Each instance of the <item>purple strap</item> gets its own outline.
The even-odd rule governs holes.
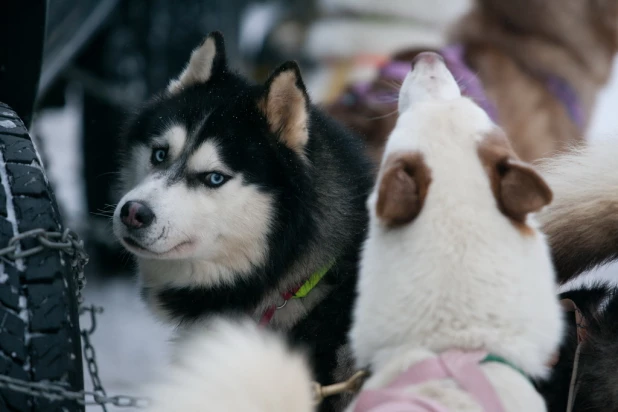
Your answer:
[[[585,117],[582,106],[580,104],[579,100],[575,91],[567,81],[560,77],[553,75],[546,75],[547,85],[548,89],[552,92],[557,99],[561,101],[570,117],[573,122],[577,125],[580,130],[583,130],[585,126]]]
[[[485,93],[483,86],[478,77],[465,62],[464,55],[464,49],[462,45],[455,44],[443,48],[440,52],[444,58],[447,66],[457,82],[463,95],[472,99],[487,112],[494,122],[498,122],[497,109]],[[576,93],[572,87],[563,79],[554,75],[544,75],[548,89],[564,106],[572,121],[583,131],[585,124],[585,116]],[[352,95],[344,95],[342,99],[360,99],[370,104],[379,105],[396,103],[398,96],[398,91],[394,89],[390,91],[371,91],[371,83],[358,83],[352,86]],[[380,76],[401,83],[411,68],[410,62],[391,61],[380,69]]]
[[[464,55],[464,49],[462,45],[453,45],[443,48],[440,52],[445,60],[446,65],[459,85],[462,95],[469,97],[485,110],[492,120],[496,123],[498,118],[496,109],[493,103],[489,100],[484,91],[484,88],[478,77],[469,67],[465,62]]]

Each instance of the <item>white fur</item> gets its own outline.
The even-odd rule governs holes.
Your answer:
[[[526,235],[498,210],[488,177],[478,156],[478,143],[495,127],[485,112],[468,99],[460,96],[456,84],[441,62],[431,64],[421,61],[406,79],[400,92],[401,114],[386,146],[385,157],[397,152],[420,152],[431,171],[431,182],[422,210],[413,222],[400,228],[386,228],[376,215],[376,191],[369,197],[370,223],[369,234],[362,254],[358,297],[350,336],[358,367],[372,366],[373,375],[364,387],[381,387],[416,362],[451,348],[468,349],[485,349],[510,361],[533,377],[545,376],[546,364],[559,343],[562,330],[561,311],[557,300],[553,268],[545,238],[536,228],[535,220],[529,217],[527,223],[534,231]],[[486,364],[481,366],[496,389],[507,411],[545,411],[544,403],[528,380],[512,369],[502,364]],[[433,397],[454,410],[477,411],[478,405],[461,406],[464,401],[450,382],[432,382],[410,389]]]
[[[585,219],[599,226],[613,227],[618,224],[618,218],[615,212],[618,210],[618,170],[617,166],[618,152],[618,142],[615,138],[593,142],[581,148],[573,150],[566,154],[553,157],[545,160],[539,164],[544,177],[554,190],[554,200],[551,205],[539,214],[539,218],[542,223],[550,223],[556,226],[568,226],[568,221],[575,215],[581,220]]]
[[[147,412],[192,412],[215,411],[254,412],[308,412],[313,410],[311,376],[306,362],[302,356],[289,350],[278,337],[258,328],[253,322],[234,323],[217,320],[205,329],[182,341],[176,349],[176,359],[162,375],[157,383],[147,388],[146,393],[154,402]]]
[[[187,138],[187,131],[185,127],[181,125],[174,125],[169,127],[161,137],[153,140],[156,142],[160,142],[162,144],[167,144],[169,147],[169,155],[172,159],[176,159],[180,154],[184,148]]]
[[[184,286],[193,285],[211,285],[233,282],[232,274],[242,275],[249,272],[253,265],[261,265],[265,257],[265,246],[272,214],[272,199],[253,186],[244,182],[242,174],[233,175],[221,159],[215,142],[207,141],[189,158],[188,165],[192,172],[220,171],[233,176],[228,182],[216,189],[188,187],[185,181],[169,184],[165,174],[158,172],[149,165],[150,148],[138,148],[135,164],[134,175],[141,177],[120,201],[114,215],[114,232],[126,248],[137,256],[143,284],[149,287],[168,285]],[[130,234],[120,220],[120,210],[123,204],[130,200],[145,202],[152,210],[156,217],[144,236],[138,240],[147,250],[137,249],[121,240]],[[174,146],[184,142],[180,129],[175,126],[161,136],[168,139],[171,153],[182,150]]]
[[[188,64],[178,78],[171,81],[168,86],[168,92],[172,94],[178,93],[184,88],[193,85],[207,82],[211,76],[213,60],[216,54],[216,45],[213,38],[209,36],[202,45],[198,47],[193,51]]]
[[[208,141],[203,144],[192,154],[188,160],[187,165],[189,171],[195,173],[207,172],[216,170],[229,175],[232,173],[224,163],[220,159],[217,146],[214,142]]]

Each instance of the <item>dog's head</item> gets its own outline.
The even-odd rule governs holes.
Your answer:
[[[421,53],[414,59],[413,68],[404,81],[399,97],[399,119],[387,143],[375,191],[369,202],[373,215],[386,227],[392,228],[411,223],[421,212],[427,198],[432,192],[449,202],[456,198],[458,202],[464,202],[471,196],[491,195],[491,202],[482,202],[475,200],[472,204],[496,207],[504,217],[523,230],[526,226],[527,214],[537,211],[551,201],[552,193],[540,175],[529,166],[519,160],[512,149],[506,136],[491,120],[487,114],[470,99],[462,97],[458,85],[444,63],[441,56],[435,53]],[[485,186],[490,190],[471,192]]]
[[[306,162],[305,147],[308,141],[309,104],[298,66],[292,62],[285,63],[273,73],[264,85],[250,85],[241,77],[228,69],[222,35],[216,32],[211,34],[193,52],[184,71],[170,83],[166,91],[144,107],[128,125],[124,143],[123,194],[113,216],[114,233],[126,249],[144,261],[161,260],[201,260],[221,269],[211,273],[242,273],[264,264],[270,235],[274,224],[283,220],[275,203],[283,199],[296,199],[306,177]],[[208,284],[230,279],[202,279]],[[168,273],[167,278],[173,283],[174,273]]]

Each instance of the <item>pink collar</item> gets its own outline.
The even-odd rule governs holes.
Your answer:
[[[399,376],[390,384],[386,388],[362,391],[358,397],[354,412],[449,412],[444,406],[432,399],[408,392],[406,388],[431,380],[452,379],[458,384],[460,388],[466,391],[482,406],[485,411],[504,412],[500,399],[479,365],[487,357],[487,352],[482,351],[466,352],[458,350],[451,350],[412,366]]]

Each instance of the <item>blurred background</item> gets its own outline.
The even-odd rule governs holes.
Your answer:
[[[285,60],[293,59],[299,62],[312,99],[320,104],[330,102],[341,92],[347,81],[369,79],[383,60],[399,49],[417,46],[440,47],[445,43],[445,31],[449,24],[467,10],[470,0],[291,0],[269,1],[225,0],[48,0],[41,74],[30,128],[39,146],[67,226],[73,228],[85,239],[91,259],[87,272],[86,303],[105,306],[94,339],[101,377],[108,393],[129,393],[166,359],[170,329],[155,322],[139,300],[131,257],[120,249],[111,232],[110,215],[117,200],[113,190],[117,168],[118,134],[126,117],[182,70],[191,52],[209,31],[218,30],[224,33],[230,66],[258,81],[264,80],[270,71]],[[614,76],[599,100],[589,132],[591,139],[612,138],[618,130],[618,118],[615,114],[615,103],[618,99],[618,71],[614,70]],[[595,275],[610,277],[614,269],[606,268]],[[86,388],[92,387],[85,372]]]

